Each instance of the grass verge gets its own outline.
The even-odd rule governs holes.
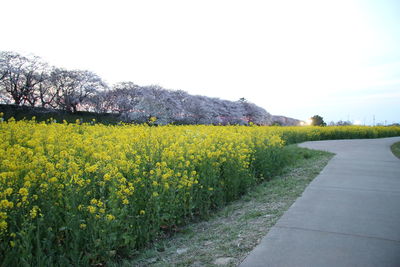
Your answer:
[[[400,142],[396,142],[398,143],[394,143],[391,147],[391,150],[394,155],[400,159]]]
[[[305,188],[320,172],[334,155],[326,152],[310,150],[292,145],[288,147],[293,158],[292,164],[286,167],[281,175],[259,185],[240,199],[215,212],[207,221],[196,222],[179,229],[172,236],[161,238],[148,248],[138,252],[130,259],[126,259],[121,262],[110,262],[108,266],[189,266],[237,266],[260,241],[281,216],[303,192]]]

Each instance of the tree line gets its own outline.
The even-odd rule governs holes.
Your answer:
[[[111,113],[118,114],[123,121],[140,123],[146,122],[153,117],[157,118],[157,124],[247,124],[252,123],[260,125],[270,125],[272,121],[271,116],[267,111],[243,98],[237,101],[231,101],[197,95],[191,95],[181,90],[169,90],[157,85],[139,86],[132,82],[120,82],[111,86],[105,83],[101,77],[90,71],[84,70],[69,70],[52,66],[45,62],[40,57],[22,55],[16,52],[0,51],[0,102],[8,104],[23,105],[55,109],[61,109],[73,113],[77,111],[89,111],[99,113]]]

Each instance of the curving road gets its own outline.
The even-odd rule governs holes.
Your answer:
[[[304,192],[263,239],[259,245],[250,253],[240,266],[244,267],[263,266],[377,266],[400,266],[400,160],[393,155],[390,150],[390,144],[400,141],[400,137],[378,139],[319,141],[303,143],[299,146],[337,153],[320,174],[310,184]]]

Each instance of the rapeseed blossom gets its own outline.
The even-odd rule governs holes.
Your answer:
[[[132,125],[108,126],[92,123],[86,124],[79,121],[75,124],[37,123],[33,121],[20,121],[0,122],[0,242],[0,259],[14,265],[25,261],[16,262],[22,257],[26,260],[39,251],[66,258],[71,262],[74,254],[89,258],[93,264],[111,251],[136,248],[143,246],[156,236],[161,227],[177,225],[194,216],[206,216],[214,208],[238,197],[256,183],[268,178],[284,165],[285,158],[280,156],[284,145],[309,140],[358,137],[363,138],[400,135],[399,127],[310,127],[172,126],[154,127],[146,125]],[[22,244],[32,244],[28,253]],[[46,240],[38,245],[35,240]]]

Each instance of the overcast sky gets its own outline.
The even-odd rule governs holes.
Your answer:
[[[400,122],[400,0],[369,0],[295,1],[211,0],[156,0],[129,1],[71,0],[28,1],[12,0],[1,3],[0,20],[1,29],[0,50],[33,53],[53,65],[70,69],[86,69],[95,72],[110,84],[121,81],[132,81],[139,85],[157,84],[168,89],[180,89],[191,93],[232,100],[244,97],[273,114],[305,119],[319,113],[326,121],[349,120],[360,123],[372,124],[374,115],[377,123]]]

